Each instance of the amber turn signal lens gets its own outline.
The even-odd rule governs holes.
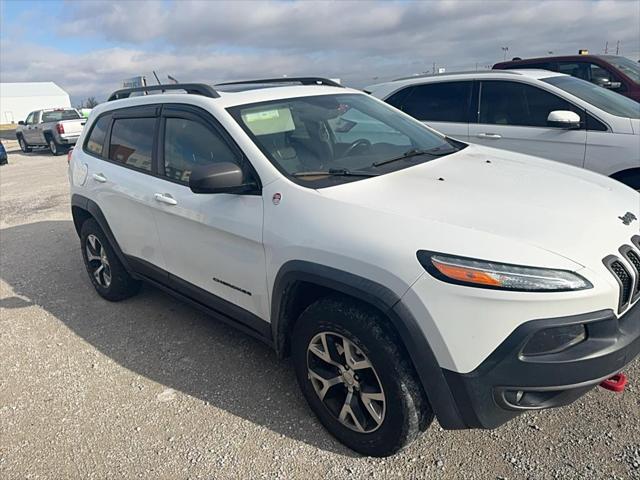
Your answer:
[[[483,285],[496,286],[500,286],[503,284],[499,280],[488,273],[470,268],[445,264],[433,258],[431,260],[433,264],[438,270],[442,274],[451,279],[467,283],[473,283]]]

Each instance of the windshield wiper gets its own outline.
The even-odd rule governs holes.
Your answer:
[[[379,176],[380,174],[372,172],[362,171],[358,170],[338,169],[330,169],[325,171],[310,171],[296,172],[290,175],[294,177],[317,176],[341,176],[364,177],[370,177]]]
[[[422,155],[441,156],[449,154],[456,150],[454,147],[443,150],[443,147],[436,147],[431,149],[419,149],[413,148],[408,150],[401,155],[393,158],[373,163],[372,166],[377,167],[412,157]]]

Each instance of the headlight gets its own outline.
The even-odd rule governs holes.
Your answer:
[[[514,291],[539,292],[551,292],[570,291],[588,289],[594,287],[589,281],[576,273],[564,270],[557,270],[533,267],[521,266],[467,258],[450,256],[432,252],[419,251],[417,255],[422,266],[433,276],[443,281],[450,283],[484,288]]]

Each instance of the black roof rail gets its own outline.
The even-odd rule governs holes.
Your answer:
[[[180,83],[176,84],[154,85],[131,88],[123,88],[112,93],[108,100],[109,101],[127,98],[133,93],[140,92],[159,91],[159,90],[163,92],[171,90],[184,90],[188,94],[193,94],[205,96],[211,98],[219,98],[220,96],[216,90],[209,85],[198,83]]]
[[[283,77],[279,78],[255,79],[252,80],[223,82],[215,85],[217,86],[240,85],[265,84],[280,84],[299,83],[303,85],[323,85],[344,88],[344,86],[330,79],[319,77]]]

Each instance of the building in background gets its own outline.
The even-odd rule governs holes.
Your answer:
[[[53,82],[21,82],[19,83],[0,83],[0,124],[6,124],[17,123],[21,120],[25,120],[29,113],[35,110],[51,108],[70,108],[71,106],[69,94]]]

